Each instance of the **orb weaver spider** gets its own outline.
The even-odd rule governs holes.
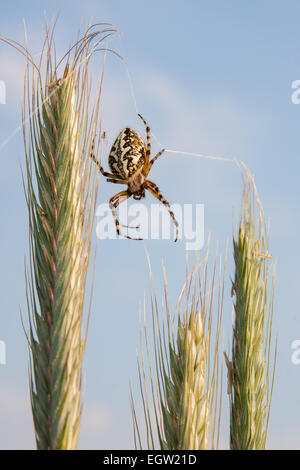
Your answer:
[[[142,116],[138,114],[146,127],[146,133],[147,145],[136,131],[130,128],[124,128],[119,134],[112,146],[108,159],[109,166],[112,173],[105,172],[100,163],[96,159],[92,151],[91,157],[97,165],[101,173],[106,177],[108,182],[119,184],[127,184],[127,189],[116,194],[110,199],[109,204],[115,222],[117,234],[122,237],[134,240],[143,240],[140,238],[136,238],[125,235],[120,232],[120,226],[131,228],[137,228],[120,224],[116,214],[116,209],[120,203],[126,200],[132,196],[136,200],[144,199],[146,190],[147,190],[156,198],[165,205],[176,227],[176,234],[175,243],[178,238],[178,223],[168,201],[162,195],[157,185],[147,178],[153,164],[163,153],[164,149],[159,152],[149,161],[151,149],[150,138],[150,128]]]

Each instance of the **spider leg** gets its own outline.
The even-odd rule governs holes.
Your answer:
[[[95,155],[91,153],[90,157],[91,157],[98,167],[103,176],[116,180],[122,182],[124,182],[124,180],[118,179],[116,179],[116,176],[108,172],[104,171],[104,170],[101,165],[99,161],[97,161],[96,157],[95,159]]]
[[[114,178],[112,179],[113,178],[108,178],[107,181],[112,183],[119,184],[127,184],[127,180],[122,180]]]
[[[147,176],[151,169],[153,164],[162,154],[165,150],[166,149],[163,149],[155,155],[149,163],[147,167],[146,166],[145,176]]]
[[[95,162],[103,176],[108,177],[106,178],[111,178],[115,180],[122,181],[124,181],[119,178],[116,178],[116,176],[110,173],[104,171],[100,163],[96,158],[94,154],[94,144],[95,138],[93,138],[91,146],[91,152],[90,156],[94,162]]]
[[[157,185],[151,181],[150,180],[146,180],[144,184],[145,189],[146,189],[155,197],[161,202],[165,205],[175,225],[176,229],[176,234],[175,243],[178,239],[178,229],[179,225],[172,210],[171,209],[169,202],[163,197]]]
[[[111,209],[114,220],[116,227],[117,234],[122,237],[127,238],[133,240],[143,240],[140,238],[134,238],[127,235],[121,234],[119,229],[120,227],[121,226],[129,228],[139,228],[137,227],[132,227],[121,224],[120,224],[116,214],[116,209],[119,205],[122,202],[129,198],[132,195],[126,190],[118,193],[111,198],[109,202],[110,209]]]
[[[143,117],[139,114],[138,115],[143,122],[146,127],[146,137],[147,141],[146,152],[145,165],[148,165],[149,160],[151,151],[150,134],[150,128],[149,126]]]

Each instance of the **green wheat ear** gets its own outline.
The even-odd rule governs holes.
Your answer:
[[[151,298],[153,327],[154,361],[151,360],[150,347],[146,325],[144,329],[144,342],[141,334],[141,363],[139,367],[140,387],[144,412],[148,450],[157,446],[161,449],[176,450],[203,450],[218,447],[220,415],[220,398],[221,394],[219,378],[219,355],[218,350],[224,282],[220,271],[218,275],[215,262],[210,282],[208,272],[208,262],[206,258],[201,265],[195,264],[187,278],[173,315],[169,306],[166,277],[164,285],[164,314],[161,320],[157,300],[153,287]],[[131,397],[135,440],[136,447],[142,447],[142,440],[134,405]],[[214,349],[210,350],[212,335],[214,335]],[[150,381],[151,394],[147,393]],[[214,285],[218,276],[218,287]],[[146,359],[144,359],[144,347],[146,351]],[[148,363],[148,376],[145,368]],[[215,324],[213,328],[213,317]]]
[[[247,176],[245,182],[238,233],[233,242],[234,251],[235,273],[231,294],[235,295],[235,319],[233,331],[232,356],[231,362],[226,355],[226,362],[228,369],[231,415],[230,430],[230,449],[265,449],[275,368],[275,362],[272,381],[270,381],[270,351],[273,311],[274,282],[270,293],[268,289],[270,256],[268,250],[268,237],[261,205],[258,197],[253,178],[247,170]]]
[[[37,449],[76,449],[82,408],[81,387],[82,362],[86,339],[87,327],[83,325],[83,311],[87,276],[91,251],[91,239],[94,220],[97,188],[96,170],[89,156],[93,139],[99,131],[99,110],[102,73],[95,100],[91,106],[91,82],[89,76],[89,60],[101,42],[115,30],[108,28],[101,31],[91,27],[57,65],[53,37],[53,28],[46,29],[46,37],[39,64],[35,63],[28,50],[12,40],[2,39],[23,53],[27,59],[24,89],[23,128],[26,158],[26,175],[24,186],[29,216],[29,241],[30,263],[26,270],[27,300],[29,316],[30,378],[31,402]],[[58,76],[60,68],[65,63],[63,74]]]

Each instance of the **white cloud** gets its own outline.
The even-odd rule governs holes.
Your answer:
[[[0,389],[0,414],[1,418],[0,435],[0,445],[1,449],[9,450],[10,449],[35,449],[35,443],[32,419],[28,390],[11,384],[2,382]]]
[[[17,52],[12,48],[4,54],[1,54],[1,74],[0,79],[4,81],[6,85],[7,99],[7,104],[18,101],[20,103],[23,98],[24,82],[24,76],[26,64],[26,60]]]
[[[12,384],[2,382],[0,389],[0,449],[5,450],[20,450],[35,449],[35,442],[29,395],[28,389],[20,388]],[[132,448],[132,438],[130,434],[131,428],[131,422],[127,423],[124,417],[114,416],[113,412],[103,405],[96,403],[89,403],[84,403],[80,432],[78,447],[84,449],[94,449],[109,448],[118,447],[119,443],[124,441],[124,436],[128,436],[128,446]],[[124,430],[125,423],[128,428],[127,434]]]
[[[133,441],[131,429],[132,428],[130,415],[124,416],[124,413],[117,414],[118,412],[110,409],[102,404],[96,403],[87,403],[84,406],[78,445],[78,449],[116,449],[120,448],[129,449],[133,448]]]
[[[268,125],[265,116],[259,114],[258,110],[254,111],[243,109],[236,101],[218,93],[207,97],[200,93],[196,96],[177,84],[175,80],[156,71],[148,71],[140,80],[149,100],[157,105],[165,115],[168,123],[167,141],[162,135],[158,136],[164,145],[174,148],[175,144],[181,149],[191,152],[211,154],[217,152],[222,156],[242,158],[242,154],[236,155],[235,152],[247,147],[249,138],[252,134],[259,133]]]
[[[112,422],[112,415],[110,411],[102,405],[97,403],[88,403],[84,405],[82,419],[82,434],[86,437],[91,434],[107,432],[108,429],[111,428]]]

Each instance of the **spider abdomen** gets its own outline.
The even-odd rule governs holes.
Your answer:
[[[144,165],[146,153],[145,144],[139,134],[130,128],[124,128],[120,133],[114,143],[109,154],[108,162],[112,173],[116,176],[122,179],[128,179],[133,175]]]

